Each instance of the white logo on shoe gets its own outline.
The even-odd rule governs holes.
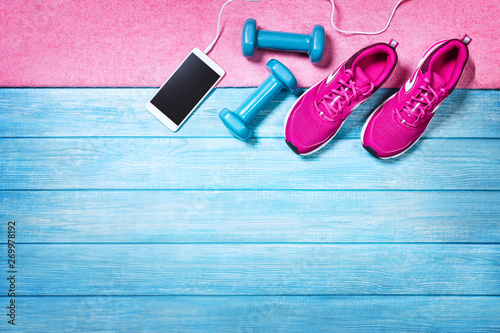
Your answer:
[[[412,78],[405,83],[405,93],[408,93],[413,87],[416,80],[417,75],[420,69],[420,65],[415,72]]]
[[[419,62],[417,66],[417,69],[414,74],[412,78],[405,83],[405,93],[408,93],[413,87],[415,83],[418,72],[428,56],[438,47],[443,43],[447,40],[445,40],[437,43],[427,50],[422,58]]]
[[[337,71],[329,75],[326,82],[326,85],[330,83],[335,77],[343,66],[342,64],[337,70]]]

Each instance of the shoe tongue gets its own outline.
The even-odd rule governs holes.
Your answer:
[[[363,87],[368,84],[370,83],[370,81],[366,74],[364,73],[362,69],[359,66],[355,68],[354,74],[354,78],[353,78],[355,86],[359,88]]]
[[[434,72],[433,72],[431,76],[431,80],[430,85],[434,90],[438,90],[445,86],[446,85],[446,81],[438,74]],[[403,119],[404,119],[408,122],[413,123],[414,120],[412,116],[410,116],[405,112],[404,111],[400,113]],[[418,98],[422,98],[421,96]],[[411,108],[413,109],[413,105]]]
[[[438,74],[434,72],[432,74],[431,82],[430,84],[433,89],[436,90],[440,89],[446,85],[446,81]]]
[[[358,65],[354,71],[354,76],[353,81],[354,79],[354,85],[359,88],[363,87],[370,83],[370,80],[363,70]]]
[[[356,67],[354,71],[354,74],[352,78],[351,78],[354,83],[355,87],[358,89],[360,89],[364,87],[370,83],[369,79],[360,67]],[[334,105],[335,101],[342,96],[338,95],[337,95],[330,104],[330,105]],[[324,107],[321,103],[319,106],[320,110],[324,112]],[[350,92],[347,93],[352,96],[352,92],[350,88],[347,88]],[[359,97],[359,93],[358,91],[358,95]]]

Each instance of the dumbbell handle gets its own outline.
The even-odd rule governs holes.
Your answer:
[[[311,39],[310,35],[293,33],[272,31],[262,30],[258,30],[257,34],[256,47],[258,48],[273,49],[277,50],[290,51],[309,52]]]
[[[283,88],[283,83],[278,80],[274,75],[269,75],[267,79],[235,110],[235,114],[236,114],[246,123],[250,122],[254,118],[256,114],[260,112],[263,108],[275,94]]]

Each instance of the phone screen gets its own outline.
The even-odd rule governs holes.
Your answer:
[[[177,70],[161,88],[150,102],[174,123],[179,126],[193,109],[214,85],[219,80],[221,76],[217,73],[195,54],[191,53]]]

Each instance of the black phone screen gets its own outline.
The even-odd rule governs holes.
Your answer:
[[[197,56],[191,53],[187,58],[151,100],[151,103],[177,125],[180,125],[183,121],[217,81],[221,76]]]

